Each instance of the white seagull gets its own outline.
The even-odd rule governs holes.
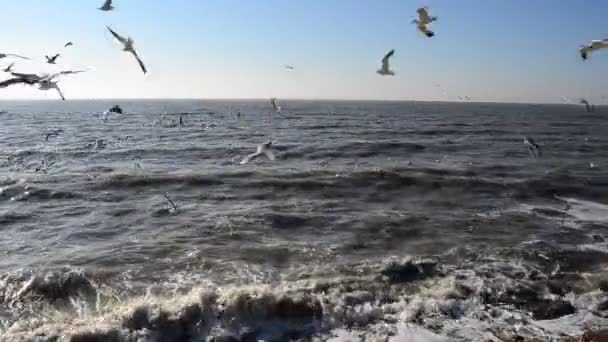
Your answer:
[[[268,142],[258,145],[257,148],[256,152],[245,157],[240,163],[242,165],[249,163],[250,161],[255,159],[261,155],[264,154],[269,160],[274,161],[275,157],[271,149],[272,147],[272,141],[268,141]]]
[[[418,15],[418,19],[414,20],[412,23],[416,24],[419,31],[423,33],[426,37],[432,37],[435,35],[434,32],[429,29],[429,27],[433,21],[437,21],[437,17],[431,17],[428,12],[427,6],[422,8],[418,8],[417,11]]]
[[[272,98],[271,97],[270,102],[273,108],[276,113],[280,113],[281,111],[281,105],[280,107],[277,103],[277,99],[276,98]]]
[[[113,6],[112,5],[112,0],[105,0],[105,1],[102,7],[98,8],[99,10],[106,11],[111,11],[116,8]]]
[[[587,60],[589,56],[590,53],[596,50],[602,49],[604,48],[608,48],[608,39],[604,39],[602,40],[592,40],[590,44],[588,45],[581,45],[580,49],[579,50],[581,57],[583,60]]]
[[[17,84],[38,85],[39,90],[43,90],[44,91],[48,90],[53,89],[57,90],[62,100],[66,100],[65,99],[59,87],[58,86],[58,82],[54,80],[60,76],[64,75],[80,73],[87,71],[88,70],[80,70],[74,71],[68,70],[70,71],[63,71],[53,74],[44,74],[40,75],[32,74],[15,73],[11,73],[14,77],[10,79],[0,82],[0,88],[4,88],[12,85]]]
[[[389,59],[394,55],[395,51],[394,49],[393,49],[386,54],[382,60],[382,64],[381,68],[377,71],[377,73],[384,76],[389,75],[391,76],[396,74],[391,70],[390,69]]]
[[[29,58],[27,57],[22,56],[15,54],[10,54],[0,53],[0,59],[1,59],[9,57],[13,57],[18,58],[29,60]]]
[[[142,60],[141,60],[133,46],[134,42],[130,37],[126,38],[123,37],[118,34],[109,27],[106,26],[107,28],[110,32],[117,40],[123,44],[123,51],[127,52],[132,53],[138,62],[144,74],[146,74],[147,70]]]
[[[296,68],[292,65],[284,65],[284,69],[285,68],[289,70],[293,70]]]

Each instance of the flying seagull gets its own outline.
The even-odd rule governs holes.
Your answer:
[[[63,71],[53,74],[44,74],[40,75],[32,74],[15,73],[11,73],[14,77],[10,79],[0,82],[0,88],[4,88],[16,84],[38,85],[39,90],[45,90],[56,89],[63,101],[65,99],[59,87],[58,86],[58,82],[54,80],[60,76],[64,75],[80,73],[88,70],[80,70],[74,71],[68,70],[70,71]]]
[[[245,157],[240,163],[242,165],[249,163],[250,161],[255,159],[261,155],[264,154],[269,160],[274,161],[275,157],[271,150],[272,146],[272,141],[268,141],[268,142],[258,145],[257,148],[256,152]]]
[[[272,98],[271,97],[270,102],[273,108],[276,113],[280,113],[281,111],[281,105],[280,107],[277,103],[277,99],[276,98]]]
[[[61,55],[59,53],[53,56],[54,57],[45,56],[46,59],[48,64],[56,64],[56,62],[57,58]]]
[[[417,11],[418,15],[418,19],[414,20],[412,23],[416,24],[419,31],[429,38],[435,36],[434,32],[428,29],[432,22],[437,20],[437,17],[431,17],[428,12],[427,6],[422,8],[418,8]]]
[[[532,138],[526,137],[524,135],[524,139],[523,141],[524,143],[527,147],[530,154],[532,158],[537,158],[541,156],[542,152],[539,145],[535,143],[535,142]]]
[[[66,48],[70,46],[73,46],[73,42],[69,41],[71,42],[67,42],[64,46],[64,48]]]
[[[389,59],[394,55],[395,51],[395,49],[391,50],[386,54],[382,60],[382,64],[381,68],[377,71],[377,73],[384,76],[389,75],[391,75],[389,76],[395,75],[394,71],[390,70]]]
[[[129,38],[125,38],[121,36],[114,31],[109,27],[106,26],[107,28],[110,32],[117,40],[123,44],[123,51],[132,53],[137,60],[144,74],[146,74],[147,70],[142,60],[141,60],[133,46],[134,42],[129,36]]]
[[[583,60],[587,60],[589,56],[590,53],[596,50],[602,49],[604,48],[608,48],[608,39],[604,39],[602,40],[592,40],[590,44],[588,45],[581,45],[580,49],[579,50],[581,57]]]
[[[284,65],[284,69],[285,68],[289,70],[293,70],[296,68],[292,65]]]
[[[12,57],[24,59],[29,60],[29,58],[15,54],[10,54],[0,53],[0,59],[6,58],[8,57]]]
[[[12,63],[2,70],[7,73],[9,72],[12,72],[12,69],[15,64],[14,62]]]
[[[111,11],[116,8],[113,6],[112,5],[112,0],[105,0],[104,4],[99,8],[97,9],[104,11]]]

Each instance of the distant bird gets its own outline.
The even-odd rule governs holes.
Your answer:
[[[123,115],[124,113],[121,107],[117,105],[115,105],[103,113],[102,116],[103,121],[107,121],[109,115],[112,114],[118,114]]]
[[[113,6],[112,5],[112,0],[105,0],[104,4],[99,8],[97,9],[104,11],[111,11],[116,8]]]
[[[282,108],[277,104],[277,100],[276,98],[272,98],[271,97],[270,102],[273,108],[276,113],[280,113]]]
[[[535,142],[532,138],[526,137],[524,135],[524,139],[523,141],[524,143],[527,147],[530,154],[532,158],[538,158],[542,156],[542,152],[540,146],[537,144]]]
[[[290,65],[284,65],[284,69],[285,68],[289,70],[294,70],[295,68],[294,66]]]
[[[587,113],[588,112],[593,112],[595,108],[594,107],[594,106],[589,103],[586,99],[583,98],[578,102],[585,105]]]
[[[256,152],[245,157],[240,163],[242,165],[249,163],[250,161],[255,159],[261,155],[264,154],[269,160],[274,161],[275,157],[271,149],[272,147],[272,141],[268,141],[268,142],[258,145],[257,148]]]
[[[430,26],[433,21],[437,21],[437,17],[431,17],[428,12],[427,6],[422,8],[418,8],[417,11],[418,15],[418,19],[414,20],[412,23],[416,24],[419,31],[423,33],[427,37],[432,37],[435,35],[434,32],[429,29]]]
[[[395,52],[394,48],[393,50],[391,50],[384,56],[382,60],[382,64],[381,68],[377,71],[377,73],[384,76],[388,75],[393,76],[391,75],[395,75],[394,71],[390,70],[390,65],[389,61],[392,56],[393,56]]]
[[[7,73],[12,72],[12,69],[15,64],[14,62],[10,64],[5,68],[2,70]]]
[[[12,57],[24,59],[29,60],[30,58],[22,56],[15,54],[10,54],[0,53],[0,59],[6,58],[8,57]]]
[[[73,46],[73,42],[69,41],[71,42],[67,42],[64,46],[64,48],[66,48],[72,46]]]
[[[54,57],[45,56],[46,59],[48,64],[56,64],[57,59],[60,55],[59,53],[53,56]]]
[[[590,168],[592,168],[592,169],[597,167],[597,165],[593,162],[590,163]]]
[[[57,137],[62,133],[65,131],[62,129],[57,129],[44,133],[46,134],[42,134],[45,136],[45,141],[48,141],[50,137]]]
[[[122,114],[124,113],[121,107],[117,105],[116,105],[109,109],[110,114],[111,113]]]
[[[109,27],[106,26],[107,28],[110,32],[117,40],[123,44],[123,51],[127,52],[132,53],[138,62],[144,74],[146,74],[147,70],[142,60],[141,60],[133,46],[134,42],[130,37],[126,38],[123,37],[118,34]]]
[[[581,45],[580,49],[579,50],[581,57],[583,60],[587,60],[591,52],[608,47],[608,39],[604,39],[602,40],[592,40],[590,44],[588,45]]]

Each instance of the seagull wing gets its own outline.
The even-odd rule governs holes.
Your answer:
[[[17,84],[23,83],[30,84],[25,79],[17,77],[18,78],[14,78],[10,79],[0,82],[0,88],[5,88],[12,85]]]
[[[23,59],[30,60],[30,58],[22,56],[15,54],[6,54],[6,56],[9,56]]]
[[[393,49],[386,54],[382,60],[382,66],[383,70],[389,70],[389,62],[390,58],[394,55],[395,50]]]
[[[261,155],[261,152],[255,152],[257,153],[253,153],[245,157],[240,163],[240,165],[244,165],[248,163],[252,160],[256,159],[257,157]]]
[[[147,69],[144,64],[140,57],[138,55],[136,51],[132,50],[131,52],[134,56],[139,64],[144,74],[148,73],[147,72]]]
[[[111,27],[106,26],[106,27],[115,38],[123,44],[127,44],[127,39],[121,36],[110,28]]]
[[[423,8],[419,8],[417,11],[419,15],[419,21],[425,23],[429,23],[431,22],[431,18],[428,13],[428,9],[425,7],[421,7]]]
[[[263,152],[269,160],[274,161],[275,159],[275,157],[273,153],[270,149],[265,149]]]

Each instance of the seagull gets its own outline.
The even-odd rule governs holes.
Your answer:
[[[115,105],[103,113],[103,121],[107,121],[109,115],[113,113],[123,115],[124,113],[121,107],[117,105]]]
[[[589,56],[590,53],[596,50],[597,50],[608,47],[608,39],[605,39],[601,40],[592,40],[590,44],[588,45],[581,45],[580,49],[579,50],[581,57],[583,60],[587,60]]]
[[[31,58],[29,58],[15,54],[10,54],[0,53],[0,59],[1,59],[9,57],[13,57],[18,58],[29,60]]]
[[[289,70],[293,70],[295,69],[294,66],[290,65],[284,65],[284,69],[285,68]]]
[[[433,17],[429,16],[428,9],[427,7],[417,8],[418,18],[411,23],[416,24],[419,31],[429,38],[435,36],[434,32],[429,29],[430,24],[434,21],[437,21],[437,17]]]
[[[64,48],[66,48],[70,46],[73,46],[73,42],[69,41],[71,42],[67,42],[64,46]]]
[[[64,132],[63,129],[57,129],[48,132],[42,135],[46,136],[45,137],[45,141],[48,141],[50,137],[57,137],[62,133]]]
[[[7,73],[12,72],[12,69],[15,64],[14,62],[13,62],[4,69],[2,70]]]
[[[389,59],[394,55],[395,51],[396,50],[392,49],[386,54],[382,60],[382,64],[381,68],[377,71],[377,73],[384,76],[388,75],[393,76],[391,75],[395,75],[394,71],[390,70]]]
[[[250,161],[255,159],[261,155],[264,154],[269,160],[274,161],[275,157],[271,150],[272,146],[272,141],[268,141],[268,142],[258,145],[257,148],[256,152],[245,157],[240,163],[242,165],[249,163]]]
[[[116,8],[113,6],[112,5],[112,0],[105,0],[105,1],[102,7],[98,8],[99,10],[106,11],[111,11]]]
[[[63,71],[53,74],[42,74],[42,75],[18,73],[12,72],[13,78],[0,82],[0,88],[4,88],[16,84],[38,85],[40,90],[45,90],[56,89],[63,100],[65,99],[57,83],[56,78],[63,75],[74,74],[84,72],[88,70],[81,70],[73,71],[69,70],[67,71]]]
[[[124,113],[121,107],[117,105],[116,105],[109,109],[110,114],[111,113],[122,114],[124,114]]]
[[[542,156],[542,152],[539,145],[535,143],[535,142],[532,138],[526,137],[524,135],[524,139],[523,141],[525,145],[526,145],[531,156],[531,157],[536,158]]]
[[[271,97],[270,102],[273,108],[276,113],[280,113],[281,111],[281,105],[280,107],[277,103],[277,99],[276,98],[272,98]]]
[[[130,37],[126,38],[123,37],[118,34],[110,28],[111,27],[106,26],[107,28],[110,32],[117,40],[123,44],[123,51],[132,53],[137,60],[144,74],[146,74],[147,70],[142,60],[141,60],[133,46],[134,42]]]
[[[54,57],[45,56],[46,59],[48,64],[56,64],[56,62],[57,58],[61,55],[59,53],[53,56]]]

